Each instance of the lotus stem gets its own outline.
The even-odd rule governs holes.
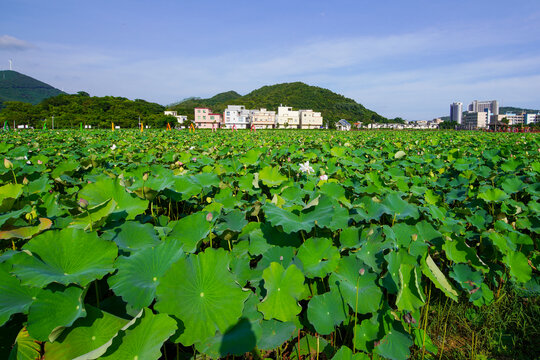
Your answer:
[[[354,354],[356,350],[355,345],[355,339],[356,335],[355,331],[357,324],[357,308],[358,304],[359,280],[360,276],[357,276],[356,290],[355,309],[354,320],[353,337],[353,354]]]

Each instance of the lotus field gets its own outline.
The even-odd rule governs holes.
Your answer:
[[[540,136],[533,134],[442,132],[217,131],[97,131],[32,131],[3,133],[0,145],[0,251],[0,357],[14,359],[170,359],[242,357],[256,359],[368,359],[445,358],[446,335],[429,336],[430,305],[437,299],[448,309],[463,303],[473,310],[491,306],[512,288],[533,301],[538,300],[540,163]]]

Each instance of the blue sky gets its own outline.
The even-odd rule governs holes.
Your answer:
[[[203,1],[71,0],[67,1],[3,0],[1,5],[0,38],[0,69],[7,69],[11,58],[15,70],[48,83],[67,92],[86,91],[95,96],[113,95],[168,104],[190,96],[210,97],[220,92],[232,90],[245,94],[264,85],[297,81],[327,88],[351,98],[387,117],[400,116],[408,120],[428,119],[449,113],[450,102],[497,99],[504,105],[540,109],[540,1],[442,1],[438,0],[320,1]]]

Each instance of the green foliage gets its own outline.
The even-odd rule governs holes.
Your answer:
[[[309,356],[363,359],[381,357],[392,359],[443,357],[537,358],[539,277],[540,255],[538,248],[540,140],[536,134],[427,132],[230,131],[213,133],[206,131],[39,131],[12,132],[0,141],[0,157],[5,159],[0,175],[0,358],[103,358],[134,359],[244,356],[294,359]],[[300,172],[299,165],[308,161],[314,172]],[[89,100],[88,93],[75,95]]]
[[[290,106],[296,109],[312,109],[321,113],[325,121],[333,127],[336,122],[343,118],[355,122],[359,121],[364,123],[379,122],[402,122],[402,118],[391,121],[359,104],[355,101],[326,89],[305,84],[301,82],[295,82],[264,86],[245,95],[241,96],[233,91],[220,94],[208,99],[193,98],[171,106],[175,110],[184,115],[193,115],[194,107],[208,107],[217,112],[223,112],[227,105],[240,104],[250,109],[261,108],[276,110],[279,105]]]
[[[4,107],[2,103],[11,102],[16,101],[35,105],[48,98],[63,94],[63,92],[47,84],[15,71],[9,70],[0,71],[0,110]]]

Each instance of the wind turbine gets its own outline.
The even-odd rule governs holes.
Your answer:
[[[12,70],[12,59],[9,59],[9,65],[10,63],[9,69]]]

